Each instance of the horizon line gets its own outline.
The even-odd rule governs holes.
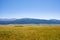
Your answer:
[[[49,18],[0,18],[1,19],[40,19],[51,20],[60,20],[60,19],[52,18],[47,19]]]

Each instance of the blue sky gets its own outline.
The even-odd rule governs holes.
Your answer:
[[[60,19],[60,0],[0,0],[0,18],[32,18],[45,19]]]

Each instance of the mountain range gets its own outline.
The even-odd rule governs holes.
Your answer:
[[[53,19],[47,20],[43,19],[39,19],[29,18],[23,18],[19,19],[0,19],[0,24],[60,24],[60,20]]]

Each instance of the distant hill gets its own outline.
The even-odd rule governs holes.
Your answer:
[[[21,19],[0,19],[0,24],[60,24],[60,20],[52,19],[51,20],[39,19],[27,18],[23,18]]]

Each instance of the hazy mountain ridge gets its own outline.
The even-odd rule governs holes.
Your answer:
[[[24,18],[20,19],[0,19],[0,24],[60,24],[60,20],[53,19],[47,20],[43,19],[39,19],[27,18]]]

